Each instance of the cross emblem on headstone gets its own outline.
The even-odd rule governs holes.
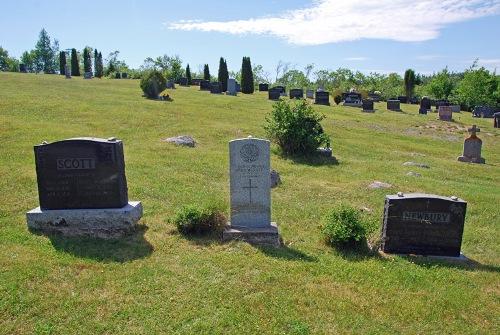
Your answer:
[[[248,186],[244,186],[241,188],[245,189],[249,189],[249,195],[250,203],[252,203],[252,189],[258,189],[258,187],[256,186],[252,186],[252,182],[251,181],[253,180],[249,179],[249,183]]]
[[[477,132],[480,132],[480,128],[477,128],[476,125],[473,125],[472,128],[469,128],[468,131],[469,132],[471,133],[471,138],[474,138],[478,137],[476,135]]]

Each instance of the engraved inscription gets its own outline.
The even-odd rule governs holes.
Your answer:
[[[253,162],[257,160],[259,156],[259,149],[256,145],[252,144],[244,144],[240,150],[240,155],[243,161],[249,163]]]
[[[96,164],[95,163],[95,159],[93,158],[66,158],[64,159],[57,159],[56,164],[57,162],[57,170],[76,170],[95,169]]]
[[[403,217],[401,218],[405,221],[420,221],[440,223],[448,223],[450,222],[451,214],[447,213],[442,213],[420,212],[403,212]]]

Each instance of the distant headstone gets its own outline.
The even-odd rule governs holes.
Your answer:
[[[280,98],[281,90],[277,88],[273,88],[268,91],[268,99],[271,100],[278,100]]]
[[[478,106],[473,110],[472,115],[475,117],[489,118],[493,118],[496,111],[495,107],[491,106]]]
[[[461,108],[460,105],[454,105],[450,106],[452,107],[452,112],[455,113],[459,113],[461,112]]]
[[[259,86],[259,91],[268,91],[269,89],[269,85],[266,83],[260,83]]]
[[[91,79],[92,77],[92,72],[85,72],[84,75],[84,79]]]
[[[387,108],[388,110],[397,111],[402,111],[400,107],[400,100],[387,100]]]
[[[235,96],[237,95],[236,86],[236,80],[233,78],[229,78],[227,82],[227,89],[226,93],[227,95],[231,95]]]
[[[203,81],[203,79],[199,78],[193,78],[192,81],[192,85],[199,86],[200,86],[201,81]]]
[[[67,79],[71,79],[71,73],[69,64],[65,64],[65,78]]]
[[[408,101],[407,97],[405,96],[398,96],[398,101],[399,99],[400,103],[407,103]]]
[[[412,97],[411,98],[410,103],[413,104],[419,104],[418,98],[414,96]]]
[[[450,198],[429,194],[401,194],[395,195],[387,195],[385,199],[385,206],[383,222],[381,250],[387,253],[427,255],[438,256],[460,257],[460,252],[464,227],[467,203],[455,197]]]
[[[364,112],[371,113],[375,112],[374,107],[374,101],[370,99],[364,99],[362,102],[362,111]]]
[[[428,109],[424,108],[419,108],[419,114],[423,114],[426,115],[428,111]]]
[[[315,104],[324,105],[330,105],[329,100],[329,96],[330,98],[329,92],[321,91],[317,91],[315,95]]]
[[[431,110],[431,100],[425,97],[421,99],[420,104],[420,108],[423,109]]]
[[[27,73],[26,65],[22,63],[20,65],[19,63],[19,68],[21,73]]]
[[[380,95],[376,94],[370,94],[367,96],[375,102],[380,102]]]
[[[452,107],[450,106],[440,106],[438,110],[438,120],[445,121],[453,121],[452,114]]]
[[[324,90],[324,86],[323,85],[319,85],[317,89],[317,92],[323,92]]]
[[[481,130],[474,125],[468,130],[471,134],[464,142],[462,156],[458,157],[457,160],[463,162],[467,162],[483,164],[485,163],[485,159],[481,157],[482,145],[482,140],[477,137],[476,133]]]
[[[249,138],[230,141],[229,145],[230,157],[230,194],[231,224],[223,230],[223,239],[242,239],[254,244],[269,244],[280,246],[280,239],[276,224],[271,222],[271,200],[270,193],[271,187],[270,164],[270,141],[250,137]]]
[[[440,106],[448,106],[450,105],[449,100],[443,99],[441,100],[437,100],[435,101],[436,111],[438,111]]]
[[[200,82],[200,90],[209,91],[211,90],[210,81],[208,80],[203,80],[201,81]]]
[[[342,100],[344,101],[343,105],[346,106],[361,107],[362,105],[362,101],[361,94],[359,93],[349,92],[347,93],[342,93]]]
[[[122,73],[122,79],[128,79],[128,74],[126,73]]]
[[[122,141],[111,138],[107,140],[95,138],[74,138],[49,144],[45,143],[34,147],[40,207],[27,213],[27,223],[31,229],[76,236],[84,235],[96,237],[109,238],[118,237],[135,229],[135,225],[142,215],[142,206],[140,202],[128,202],[128,194]]]
[[[494,114],[494,128],[500,128],[500,112]]]
[[[167,89],[173,89],[177,88],[175,86],[175,81],[173,79],[169,79],[168,81],[167,79]]]
[[[117,72],[116,74],[115,72],[115,79],[121,79],[121,73]]]
[[[178,78],[178,82],[180,86],[187,86],[189,85],[188,80],[188,78],[186,77],[180,77],[182,78]]]
[[[210,93],[215,94],[221,94],[222,92],[222,83],[218,82],[212,82],[210,88]]]
[[[314,99],[314,90],[310,89],[309,89],[307,90],[306,91],[306,98],[310,99]]]
[[[303,99],[304,93],[302,89],[290,89],[289,94],[290,99]]]
[[[241,92],[241,84],[237,82],[236,82],[235,86],[236,90],[236,92]]]

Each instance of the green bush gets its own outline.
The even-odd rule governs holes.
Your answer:
[[[308,155],[317,154],[317,148],[324,144],[328,143],[330,139],[324,132],[319,122],[325,118],[325,116],[316,112],[308,102],[304,99],[294,99],[290,103],[280,99],[273,105],[273,109],[269,117],[265,117],[268,124],[264,126],[267,136],[279,146],[284,153],[289,155],[300,154]]]
[[[366,238],[366,228],[359,210],[350,206],[342,205],[337,208],[330,211],[323,217],[321,224],[321,231],[327,244],[343,246],[362,241]]]
[[[338,105],[342,100],[342,99],[341,95],[335,95],[334,98],[334,102]]]
[[[178,211],[176,213],[173,220],[173,223],[182,234],[194,234],[198,235],[213,232],[219,232],[226,224],[226,217],[223,212],[214,206],[206,208],[199,208],[193,205],[185,205]]]
[[[147,97],[151,99],[156,99],[161,91],[167,88],[167,81],[164,75],[160,71],[153,70],[147,74],[142,78],[140,82],[140,86],[142,90]]]

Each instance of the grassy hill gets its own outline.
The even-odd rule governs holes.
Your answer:
[[[338,106],[313,106],[328,117],[321,124],[332,137],[333,154],[339,163],[281,157],[273,145],[270,166],[279,172],[283,183],[272,191],[272,220],[277,222],[285,248],[255,247],[241,242],[224,243],[214,238],[187,238],[177,233],[170,219],[183,204],[219,204],[229,212],[229,140],[250,136],[264,137],[265,118],[273,107],[265,92],[237,96],[213,95],[193,87],[168,90],[173,102],[145,100],[136,80],[66,79],[62,76],[9,73],[0,73],[0,334],[364,334],[393,333],[400,334],[491,334],[499,332],[500,274],[500,129],[493,128],[493,119],[473,119],[470,113],[454,114],[455,122],[436,121],[437,114],[418,115],[418,105],[402,105],[402,113],[387,111],[384,103],[377,103],[373,114],[363,113],[357,108]],[[115,242],[39,235],[27,231],[25,213],[38,205],[33,145],[84,136],[105,138],[116,137],[124,142],[129,199],[142,202],[145,211],[136,234]],[[374,256],[332,249],[324,244],[317,225],[327,210],[342,203],[365,209],[365,213],[380,233],[385,195],[399,192],[457,196],[468,202],[462,249],[469,262],[441,260],[426,257]],[[457,162],[472,123],[481,128],[485,166]],[[195,148],[182,147],[163,141],[169,136],[190,135],[198,142]],[[375,180],[394,185],[389,189],[372,189],[367,186]],[[430,165],[429,169],[403,165],[409,161]],[[421,177],[407,176],[408,171],[420,173]]]

